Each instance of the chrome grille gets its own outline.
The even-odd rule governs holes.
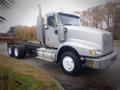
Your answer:
[[[107,33],[103,35],[103,49],[105,53],[108,53],[112,51],[112,41],[113,39],[111,34]]]

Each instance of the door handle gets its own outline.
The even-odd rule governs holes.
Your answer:
[[[58,30],[55,30],[55,34],[58,34]]]

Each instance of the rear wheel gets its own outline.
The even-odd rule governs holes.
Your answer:
[[[14,46],[13,45],[9,45],[8,48],[7,52],[8,50],[8,54],[10,57],[14,57]]]
[[[65,52],[64,52],[61,57],[61,64],[63,71],[67,74],[71,75],[75,75],[79,74],[80,69],[82,65],[81,60],[80,60],[78,55],[76,53],[69,51]]]
[[[17,59],[21,59],[25,57],[26,53],[25,51],[25,47],[21,45],[16,45],[14,50],[14,54]]]

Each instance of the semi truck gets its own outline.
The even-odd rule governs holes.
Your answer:
[[[64,72],[69,75],[74,75],[78,74],[82,67],[83,66],[85,66],[96,69],[104,69],[116,61],[117,54],[115,50],[114,52],[113,45],[113,38],[112,33],[102,30],[95,28],[86,27],[81,25],[80,16],[75,13],[72,12],[58,11],[47,13],[44,18],[41,14],[41,7],[40,9],[40,13],[37,19],[37,39],[39,42],[40,43],[24,42],[10,42],[7,44],[8,48],[8,54],[10,57],[14,57],[18,59],[26,58],[24,57],[28,54],[34,54],[36,58],[38,58],[41,60],[46,60],[50,62],[52,62],[59,63]]]

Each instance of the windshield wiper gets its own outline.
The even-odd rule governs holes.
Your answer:
[[[76,26],[80,26],[81,25],[73,24],[63,24],[66,25]]]
[[[72,24],[63,24],[66,25],[74,25]]]

